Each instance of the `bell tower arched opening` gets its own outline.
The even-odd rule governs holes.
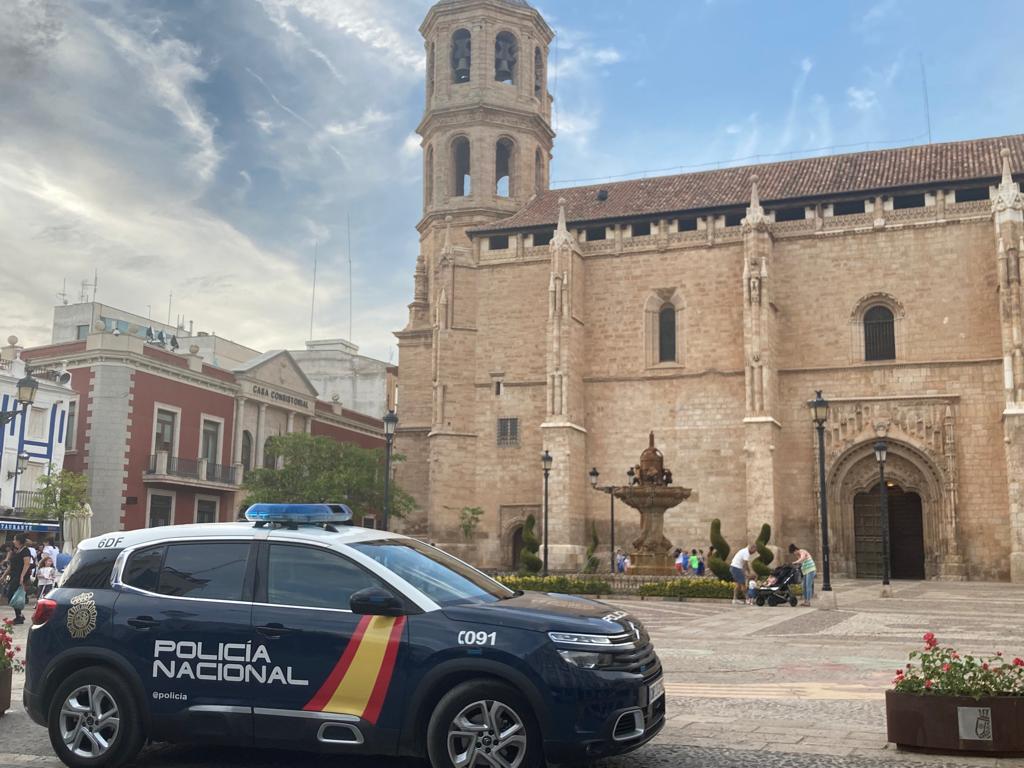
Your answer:
[[[465,83],[470,81],[471,77],[472,54],[471,53],[472,44],[470,31],[463,28],[455,31],[452,36],[451,43],[451,66],[453,83]]]
[[[501,138],[496,142],[495,157],[495,193],[500,197],[510,197],[513,193],[513,185],[512,172],[514,149],[514,145],[511,139]]]

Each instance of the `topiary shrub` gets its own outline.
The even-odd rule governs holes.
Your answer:
[[[752,567],[756,574],[761,578],[767,578],[771,573],[772,569],[770,565],[774,558],[774,553],[766,546],[771,537],[771,528],[769,524],[763,524],[759,534],[755,542],[759,556],[751,562]]]
[[[707,562],[708,567],[720,580],[731,581],[732,577],[729,568],[729,562],[728,558],[731,550],[729,545],[721,535],[721,522],[718,518],[711,520],[710,539],[714,552],[709,555]]]
[[[586,561],[583,572],[589,574],[596,573],[600,565],[599,561],[595,554],[599,545],[599,541],[596,529],[596,523],[592,522],[591,529],[591,540],[586,552]]]
[[[534,531],[536,521],[534,515],[529,515],[524,523],[523,532],[523,545],[519,556],[520,572],[526,574],[536,574],[542,570],[543,562],[537,554],[539,550],[539,542]]]

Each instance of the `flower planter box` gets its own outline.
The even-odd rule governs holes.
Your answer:
[[[983,696],[977,699],[972,697],[908,693],[890,690],[886,694],[886,715],[888,740],[901,748],[929,751],[984,754],[996,756],[1024,755],[1024,696]]]
[[[9,668],[0,671],[0,717],[3,717],[4,713],[10,708],[11,704],[13,671]]]

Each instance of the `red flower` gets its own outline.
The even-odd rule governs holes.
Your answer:
[[[948,663],[944,663],[941,669],[945,672],[949,672],[951,668],[950,664]]]
[[[6,655],[8,659],[13,659],[15,655],[14,651],[13,650],[9,651],[8,651]]]
[[[19,654],[22,650],[21,646],[15,646],[14,649],[15,652],[19,652]]]
[[[1017,657],[1013,659],[1013,665],[1016,666],[1021,667],[1019,666],[1024,666],[1024,659],[1022,659],[1018,657]]]
[[[924,634],[923,638],[926,648],[929,649],[934,648],[937,644],[937,640],[933,632],[928,632]]]
[[[982,664],[982,669],[987,671],[989,668],[989,664],[986,662]]]
[[[996,651],[996,655],[997,657],[1001,657],[1003,655],[1002,651]]]
[[[925,681],[925,687],[926,689],[930,689],[933,685],[933,681],[929,679]]]

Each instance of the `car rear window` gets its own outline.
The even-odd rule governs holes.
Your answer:
[[[65,570],[59,586],[63,588],[99,589],[110,588],[113,565],[122,549],[79,549]]]

